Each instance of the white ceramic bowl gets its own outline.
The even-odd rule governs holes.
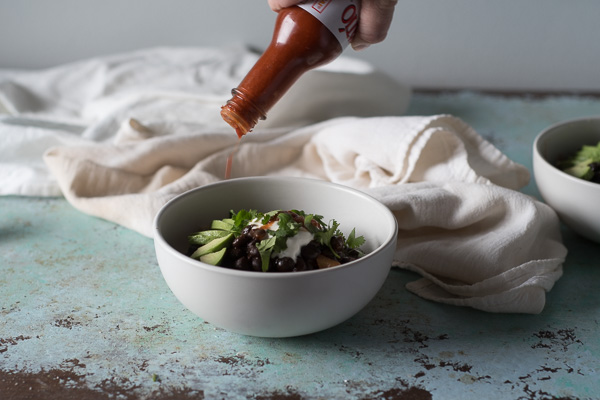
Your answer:
[[[397,223],[389,209],[370,196],[353,189],[323,181],[298,178],[253,177],[228,180],[194,189],[171,200],[158,213],[154,222],[154,240],[157,259],[166,282],[179,301],[198,316],[216,326],[242,334],[264,337],[285,337],[309,334],[335,326],[356,314],[374,298],[388,275],[396,245]],[[326,222],[335,219],[346,236],[355,227],[357,235],[365,236],[367,255],[353,262],[327,269],[301,272],[269,273],[241,271],[208,265],[186,256],[188,235],[203,228],[213,220],[229,217],[229,210],[254,209],[263,212],[279,209],[297,209],[323,216]]]
[[[566,173],[554,166],[557,160],[572,154],[581,148],[584,144],[595,145],[600,141],[600,117],[576,119],[556,124],[542,131],[535,139],[533,149],[533,163],[534,175],[538,189],[545,202],[555,210],[563,222],[575,232],[593,241],[600,243],[600,184],[577,178]]]

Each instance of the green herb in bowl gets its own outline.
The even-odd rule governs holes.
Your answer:
[[[597,183],[600,183],[600,141],[596,146],[589,145],[585,145],[575,154],[565,159],[561,160],[557,163],[558,168],[569,174],[578,178]]]

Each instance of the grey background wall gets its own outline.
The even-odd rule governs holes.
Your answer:
[[[349,50],[347,54],[368,61],[397,79],[415,88],[423,88],[549,91],[587,91],[600,92],[600,1],[594,0],[399,0],[393,25],[385,42],[358,53]],[[275,15],[264,0],[0,0],[0,68],[43,68],[80,59],[156,46],[218,46],[241,43],[264,49],[270,39]]]

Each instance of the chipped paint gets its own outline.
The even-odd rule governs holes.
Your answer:
[[[216,328],[194,316],[175,299],[160,276],[151,241],[123,228],[77,212],[62,199],[4,197],[0,199],[0,399],[43,397],[51,399],[262,399],[467,399],[594,399],[600,392],[597,363],[600,358],[598,292],[596,287],[600,277],[596,245],[583,241],[565,230],[565,241],[570,250],[564,276],[548,296],[548,305],[542,314],[535,316],[490,314],[427,302],[408,293],[403,286],[416,277],[409,272],[393,270],[379,295],[359,315],[332,329],[303,338],[265,339],[241,336]],[[528,145],[538,131],[550,123],[587,113],[590,104],[599,109],[600,100],[557,99],[533,100],[504,99],[463,94],[417,95],[411,111],[443,111],[448,104],[478,130],[487,133],[520,163],[530,164]]]

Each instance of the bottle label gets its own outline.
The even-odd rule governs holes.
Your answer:
[[[314,16],[322,22],[334,35],[338,39],[343,49],[347,46],[353,38],[358,26],[359,11],[360,5],[359,0],[307,0],[297,5]]]

